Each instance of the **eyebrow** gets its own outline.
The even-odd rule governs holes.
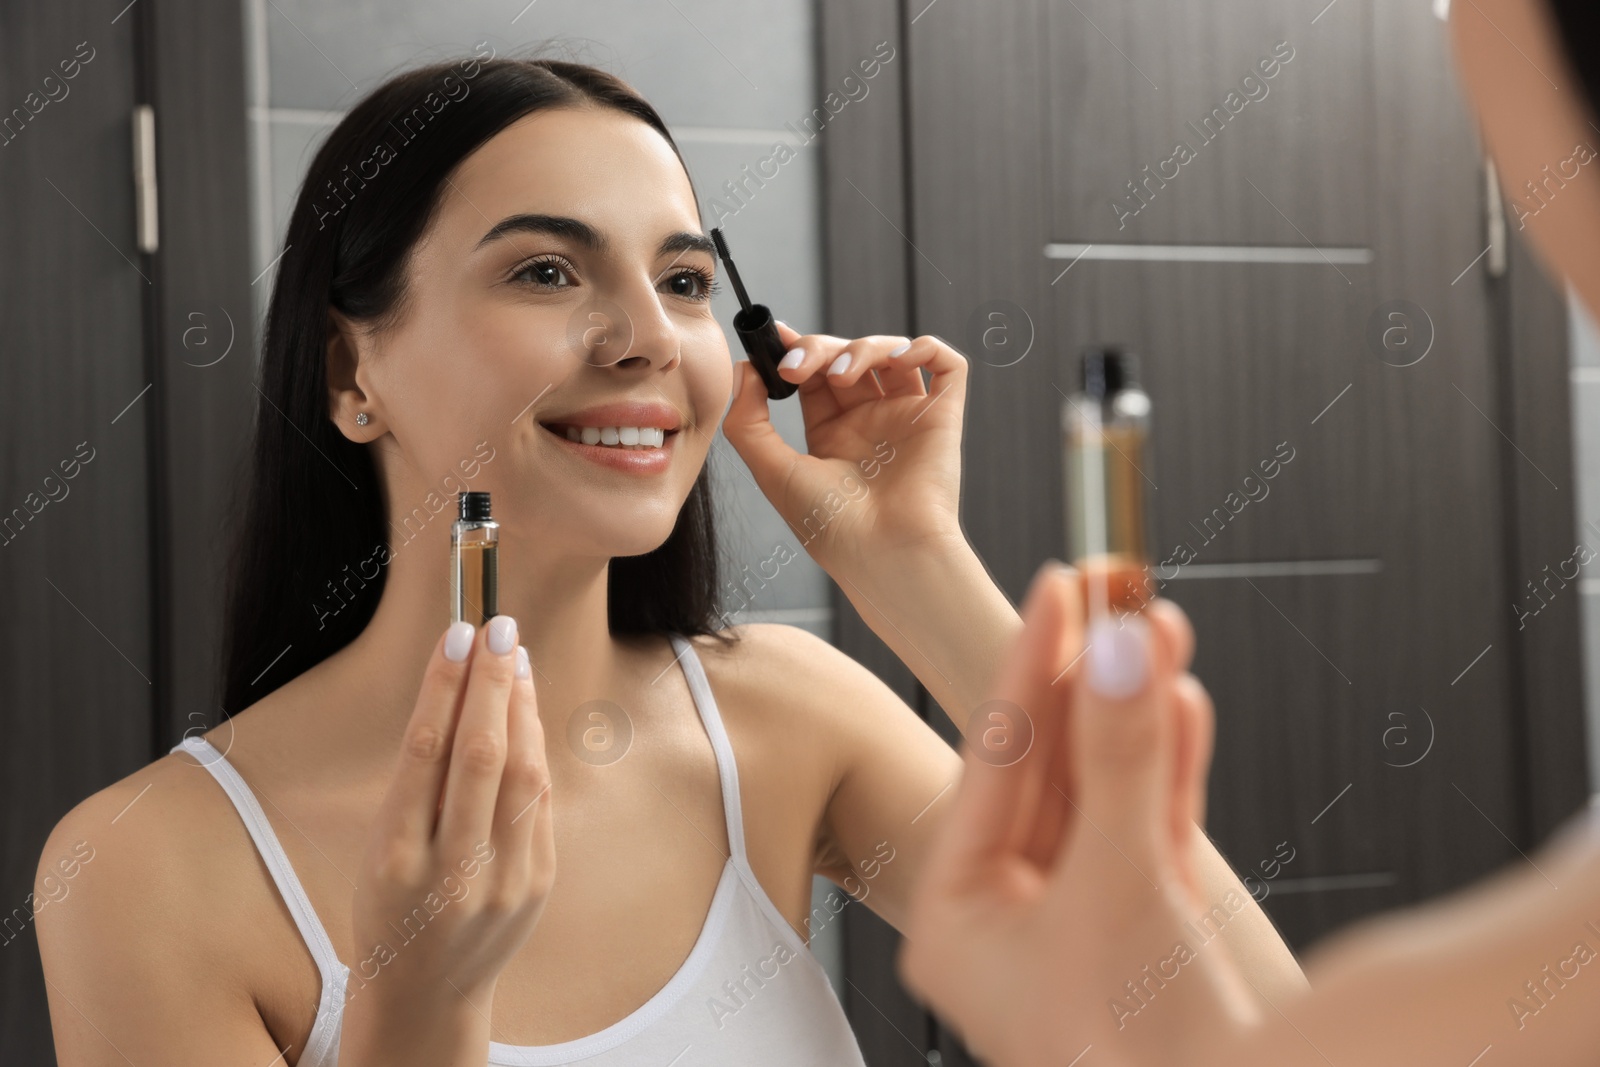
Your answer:
[[[478,242],[478,247],[517,233],[541,234],[568,239],[596,254],[605,254],[611,247],[606,237],[592,226],[577,218],[544,214],[518,214],[503,219],[489,230]],[[657,255],[698,251],[716,257],[714,242],[707,235],[678,230],[667,236],[657,248]]]

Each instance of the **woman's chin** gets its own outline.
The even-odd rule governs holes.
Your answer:
[[[589,516],[576,509],[558,509],[560,530],[536,539],[541,554],[568,551],[572,554],[590,557],[610,558],[645,555],[659,548],[670,535],[676,520],[678,508],[666,509],[662,522],[654,514],[644,515],[634,510],[630,515],[614,510],[602,516]]]

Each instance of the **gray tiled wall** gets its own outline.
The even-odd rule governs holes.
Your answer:
[[[664,116],[686,159],[707,227],[722,224],[752,295],[801,332],[821,330],[821,242],[818,154],[787,128],[815,108],[814,13],[811,0],[765,0],[757,5],[728,0],[533,0],[454,0],[446,5],[414,0],[245,0],[253,188],[253,274],[264,274],[254,289],[259,324],[290,209],[312,151],[351,104],[397,69],[469,52],[482,40],[504,55],[554,42],[559,56],[600,65],[634,84]],[[736,453],[719,432],[711,458],[723,553],[731,573],[769,558],[781,541],[798,555],[744,612],[729,611],[734,621],[781,621],[832,639],[826,580],[754,484]],[[740,207],[727,198],[722,185],[770,154],[777,141],[794,146],[798,155]],[[837,924],[824,924],[812,944],[837,989],[843,987]],[[804,450],[798,404],[773,407],[773,420],[786,441]],[[738,305],[728,286],[712,302],[735,359],[744,357],[730,324]],[[820,877],[814,881],[814,905],[837,889]]]

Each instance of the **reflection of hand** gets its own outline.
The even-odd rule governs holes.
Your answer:
[[[721,428],[750,469],[757,483],[811,555],[836,581],[864,581],[866,569],[910,548],[966,544],[959,522],[960,442],[967,374],[966,358],[934,336],[919,336],[899,355],[889,355],[909,342],[902,336],[872,336],[851,340],[825,335],[802,335],[780,324],[780,337],[788,348],[805,352],[799,367],[778,369],[781,378],[798,383],[808,453],[800,454],[780,437],[770,420],[764,383],[748,361],[736,365],[737,393]],[[838,376],[825,373],[845,351],[852,356],[848,369]],[[931,371],[931,383],[923,383],[922,367]]]
[[[1091,627],[1083,657],[1082,593],[1078,572],[1049,563],[1036,575],[1022,608],[1025,627],[996,682],[995,697],[1019,706],[1033,722],[1035,743],[1020,759],[1003,767],[968,748],[958,797],[916,889],[898,965],[905,984],[956,1028],[974,1054],[1007,1067],[1067,1063],[1092,1044],[1097,1064],[1178,1063],[1200,1041],[1253,1017],[1252,1002],[1220,938],[1201,943],[1191,922],[1206,910],[1192,849],[1202,812],[1212,726],[1210,700],[1186,669],[1193,646],[1193,632],[1180,608],[1159,599],[1120,626],[1110,619]]]

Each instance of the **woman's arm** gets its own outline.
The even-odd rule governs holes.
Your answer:
[[[1006,651],[1023,628],[1017,610],[993,579],[965,537],[921,547],[878,560],[855,576],[842,572],[834,578],[861,618],[914,674],[965,737],[974,710],[990,698],[992,679]]]
[[[991,707],[973,715],[987,700],[1005,654],[1023,631],[1022,619],[969,544],[965,542],[936,544],[884,560],[856,580],[847,578],[839,584],[862,618],[914,673],[970,743],[970,729],[1025,730],[1027,725],[1008,721],[1003,708]],[[1208,903],[1220,905],[1232,894],[1246,902],[1222,930],[1222,939],[1250,982],[1270,1003],[1306,988],[1306,980],[1292,954],[1264,912],[1198,824],[1194,828],[1194,854]],[[1193,634],[1184,621],[1184,664],[1192,654]]]
[[[1363,921],[1314,948],[1307,961],[1315,992],[1265,1011],[1260,1028],[1249,1028],[1206,1046],[1208,1067],[1319,1067],[1330,1061],[1374,1067],[1488,1067],[1490,1063],[1570,1067],[1594,1063],[1600,1042],[1600,957],[1600,824],[1576,827],[1529,860],[1518,860],[1494,877],[1444,900]]]
[[[194,1067],[222,1063],[267,1064],[280,1054],[227,950],[232,944],[214,917],[230,911],[229,907],[202,907],[216,860],[199,854],[210,840],[181,809],[200,788],[175,777],[189,772],[146,768],[82,801],[56,824],[39,857],[35,879],[33,920],[46,984],[56,1063],[66,1067],[124,1067],[129,1063]]]
[[[740,387],[723,423],[724,433],[750,467],[752,476],[810,554],[843,590],[862,617],[923,683],[965,737],[977,722],[989,741],[1018,742],[1014,729],[1025,724],[983,706],[1002,658],[1021,630],[1021,618],[972,550],[959,524],[961,437],[967,376],[966,358],[937,337],[898,338],[881,336],[850,339],[800,333],[781,326],[783,342],[804,353],[798,366],[780,369],[781,376],[798,384],[808,451],[802,455],[782,440],[771,423],[766,393],[748,362],[736,366]],[[911,765],[902,715],[877,723],[863,710],[862,730],[845,754],[848,769],[831,809],[840,849],[873,843],[841,840],[853,828],[892,825],[891,811],[948,770],[937,761]],[[1264,995],[1303,987],[1305,981],[1287,948],[1219,854],[1195,829],[1207,899],[1225,900],[1230,892],[1242,893],[1247,905],[1224,935]],[[905,902],[891,883],[880,900],[886,915],[901,912]],[[910,835],[914,849],[900,873],[920,865],[919,841],[933,812]],[[898,759],[908,780],[891,780],[884,770]]]
[[[1578,822],[1551,846],[1484,883],[1442,902],[1364,922],[1320,947],[1309,957],[1316,988],[1297,996],[1253,1002],[1225,945],[1210,943],[1201,914],[1208,907],[1179,826],[1201,820],[1211,706],[1198,682],[1182,673],[1187,642],[1176,607],[1160,600],[1149,607],[1148,671],[1143,691],[1112,701],[1097,692],[1093,670],[1070,672],[1065,688],[1055,684],[1078,640],[1076,583],[1048,575],[1035,580],[1023,609],[1030,622],[996,685],[1005,697],[1039,711],[1041,743],[1015,764],[995,767],[968,750],[963,778],[916,894],[899,962],[903,979],[998,1067],[1067,1063],[1092,1044],[1097,1062],[1198,1067],[1462,1067],[1506,1063],[1561,1067],[1593,1062],[1600,1039],[1600,985],[1591,984],[1590,968],[1600,967],[1600,821]],[[1071,798],[1035,786],[1059,762],[1069,774]]]

